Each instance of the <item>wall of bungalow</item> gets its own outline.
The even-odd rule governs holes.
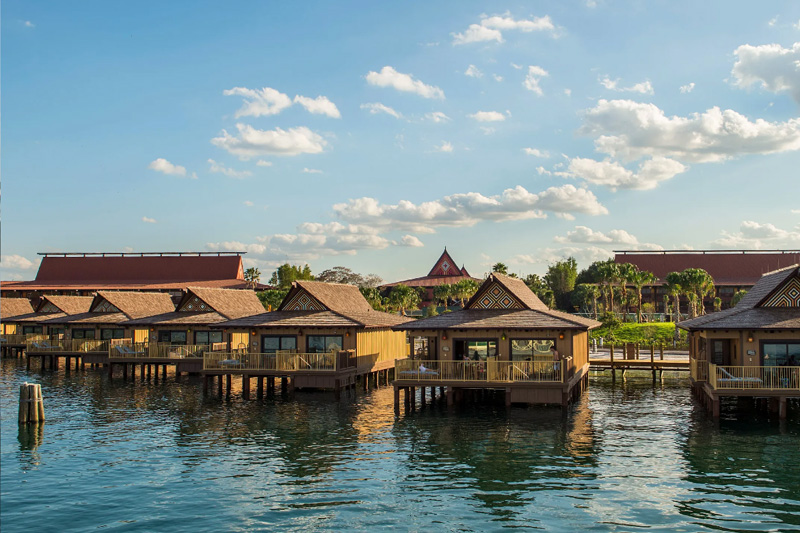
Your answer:
[[[309,337],[315,337],[315,341],[322,337],[326,338],[329,344],[339,337],[341,337],[342,350],[357,350],[357,332],[359,328],[351,327],[327,328],[313,327],[253,327],[249,328],[229,328],[222,330],[227,333],[230,340],[230,345],[232,350],[245,348],[250,353],[263,353],[265,338],[269,338],[271,343],[277,338],[277,349],[293,349],[298,352],[304,353],[309,351]]]
[[[723,365],[738,366],[764,366],[770,364],[769,358],[764,349],[764,345],[772,342],[800,344],[800,330],[760,330],[755,328],[748,330],[724,330],[710,329],[691,332],[689,338],[690,356],[695,359]]]

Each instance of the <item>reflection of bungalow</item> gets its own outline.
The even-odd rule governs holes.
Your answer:
[[[764,275],[735,307],[681,322],[678,326],[689,332],[691,378],[696,391],[700,393],[715,416],[719,415],[721,397],[768,397],[783,418],[786,414],[786,398],[800,396],[800,267],[794,265]]]
[[[364,298],[356,286],[308,281],[296,281],[276,311],[245,317],[216,325],[230,333],[232,339],[239,337],[246,340],[238,351],[236,342],[230,347],[239,353],[223,354],[207,354],[204,363],[205,376],[242,375],[247,392],[250,377],[264,377],[291,377],[295,387],[330,388],[339,389],[353,384],[356,376],[386,370],[393,367],[395,359],[406,353],[405,333],[391,329],[410,320],[401,316],[375,311]]]
[[[452,392],[462,389],[497,389],[505,391],[506,402],[567,404],[574,394],[581,391],[588,379],[588,330],[599,326],[600,322],[549,309],[520,279],[492,273],[462,310],[420,320],[397,327],[423,339],[421,352],[414,358],[396,362],[395,401],[399,401],[399,390],[404,389],[413,396],[415,387],[448,387],[448,400],[452,402]]]
[[[393,287],[402,284],[414,288],[419,287],[425,290],[425,295],[421,303],[421,307],[427,306],[434,300],[434,296],[433,292],[435,287],[444,284],[454,284],[465,279],[469,279],[481,283],[481,279],[471,277],[464,266],[459,269],[445,247],[442,254],[428,274],[427,276],[409,279],[384,285],[380,288],[389,291]]]

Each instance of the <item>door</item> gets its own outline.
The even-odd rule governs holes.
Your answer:
[[[712,358],[711,362],[717,365],[727,366],[731,366],[731,360],[730,341],[726,339],[721,340],[717,339],[711,340],[712,346]]]

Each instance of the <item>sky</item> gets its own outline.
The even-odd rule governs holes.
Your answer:
[[[427,274],[444,247],[476,277],[500,260],[518,274],[543,273],[551,263],[573,255],[581,269],[620,250],[699,249],[800,249],[800,2],[709,1],[369,2],[59,2],[6,0],[0,8],[2,122],[0,280],[34,279],[41,252],[246,251],[245,266],[257,266],[265,277],[281,263],[309,264],[315,273],[339,265],[394,281]]]

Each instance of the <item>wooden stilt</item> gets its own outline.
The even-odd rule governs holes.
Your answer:
[[[227,373],[226,378],[226,398],[229,398],[231,394],[232,386],[232,375]]]
[[[217,381],[218,397],[221,399],[223,396],[223,375],[221,374],[217,376]]]
[[[508,408],[512,407],[511,406],[511,399],[512,391],[510,387],[505,388],[505,406]]]
[[[778,414],[780,419],[785,419],[787,416],[787,398],[783,397],[781,397],[780,399],[779,397],[778,410]]]
[[[257,399],[261,399],[263,398],[264,386],[264,377],[262,376],[258,376],[257,379]]]
[[[250,380],[250,376],[246,374],[242,374],[242,395],[244,400],[249,400]]]
[[[123,380],[127,380],[128,374],[128,365],[127,363],[123,363],[122,367],[123,369]]]
[[[281,394],[282,396],[286,396],[288,391],[288,380],[286,376],[282,376],[281,379]]]
[[[400,391],[399,387],[395,386],[394,389],[394,409],[396,414],[398,414],[400,409]]]
[[[409,387],[410,400],[411,404],[411,409],[414,410],[416,409],[416,388],[414,387]]]
[[[209,382],[209,376],[204,374],[203,379],[203,395],[204,397],[208,396]]]

